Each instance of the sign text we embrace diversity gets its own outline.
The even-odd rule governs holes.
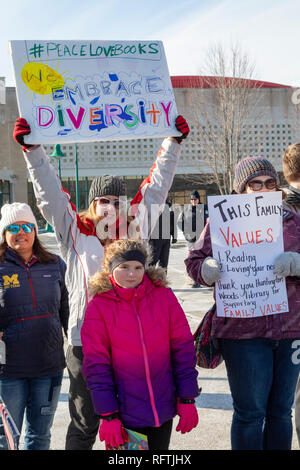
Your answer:
[[[282,215],[282,195],[280,191],[269,193],[261,193],[244,195],[214,196],[208,198],[208,203],[210,218],[210,225],[213,255],[221,265],[221,278],[216,284],[216,295],[217,315],[232,318],[248,318],[288,312],[288,304],[285,279],[274,274],[274,261],[279,254],[283,252]]]
[[[175,136],[179,134],[175,127],[175,120],[177,116],[176,106],[162,41],[11,41],[11,49],[16,81],[18,103],[20,113],[31,125],[31,135],[25,139],[28,143],[56,143],[107,140],[121,140],[135,138]]]

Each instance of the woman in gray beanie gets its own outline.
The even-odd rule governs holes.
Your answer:
[[[3,333],[3,341],[6,347],[6,359],[0,375],[0,394],[18,429],[21,432],[24,415],[26,415],[26,426],[24,442],[24,450],[48,450],[50,446],[50,432],[59,397],[65,362],[62,329],[67,333],[69,311],[68,304],[68,295],[64,280],[66,267],[61,258],[45,250],[39,240],[37,223],[30,207],[24,203],[4,204],[1,210],[0,229],[0,329]],[[8,448],[3,426],[0,429],[0,450]]]
[[[95,415],[90,395],[81,372],[83,356],[80,333],[88,300],[88,282],[90,277],[97,272],[102,264],[105,246],[115,239],[140,237],[147,240],[155,223],[151,206],[163,208],[167,195],[172,183],[181,149],[180,143],[189,133],[188,124],[182,116],[178,116],[175,125],[182,135],[178,137],[170,137],[164,140],[156,160],[151,169],[149,175],[142,183],[127,212],[126,201],[126,184],[119,176],[105,175],[94,178],[89,193],[89,208],[80,214],[77,213],[68,193],[62,189],[61,183],[42,146],[33,146],[24,143],[24,136],[30,134],[30,128],[25,119],[19,118],[16,122],[13,137],[23,147],[24,155],[33,185],[38,204],[43,216],[54,229],[62,255],[67,264],[67,272],[66,276],[70,302],[70,316],[68,332],[69,345],[66,358],[70,378],[69,405],[71,420],[66,437],[66,450],[91,450],[95,442],[99,425],[99,417]],[[159,217],[159,210],[155,216]]]
[[[292,421],[291,416],[295,390],[300,368],[300,359],[293,360],[295,344],[300,337],[300,311],[299,307],[300,289],[300,216],[283,208],[283,228],[284,252],[274,260],[274,274],[286,278],[286,283],[289,311],[275,315],[269,315],[251,318],[228,318],[213,316],[211,336],[219,341],[220,350],[225,362],[234,408],[231,430],[232,450],[290,450],[292,442]],[[266,158],[253,157],[241,160],[236,168],[234,186],[236,193],[243,194],[278,191],[278,178],[275,168]],[[195,281],[207,286],[214,286],[220,277],[220,269],[218,261],[213,258],[210,234],[210,225],[208,221],[201,236],[201,240],[185,261],[188,273]]]

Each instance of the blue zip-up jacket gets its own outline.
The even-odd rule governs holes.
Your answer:
[[[4,331],[3,340],[6,346],[6,364],[3,368],[1,376],[14,378],[43,376],[55,374],[65,368],[62,327],[66,334],[69,314],[68,293],[65,284],[65,262],[57,255],[57,262],[40,263],[35,257],[26,265],[20,257],[11,248],[7,248],[4,259],[0,264],[0,329]]]

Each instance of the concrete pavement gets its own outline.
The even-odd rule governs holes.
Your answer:
[[[202,388],[202,392],[196,401],[199,417],[199,426],[188,434],[182,435],[175,431],[179,418],[174,419],[173,431],[169,450],[230,450],[230,429],[232,414],[232,402],[224,362],[214,370],[199,369],[198,383]],[[186,275],[184,261],[187,255],[186,243],[181,239],[171,247],[168,271],[168,277],[172,288],[185,312],[193,333],[204,314],[213,303],[212,288],[191,289],[191,282]],[[68,402],[68,392],[69,382],[67,370],[65,368],[62,388],[52,430],[51,450],[64,450],[66,431],[69,423]],[[56,242],[53,234],[41,234],[40,238],[51,251],[57,252]],[[97,438],[94,450],[104,450],[104,445]],[[299,449],[294,425],[293,450]],[[22,435],[20,447],[22,449]]]

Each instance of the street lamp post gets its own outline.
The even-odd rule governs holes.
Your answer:
[[[80,208],[79,191],[79,186],[78,169],[78,157],[77,144],[75,144],[75,174],[76,192],[76,206],[77,212],[78,212]]]
[[[61,144],[56,144],[54,147],[53,153],[49,156],[52,158],[54,158],[58,159],[58,166],[59,178],[61,181],[61,163],[60,159],[63,157],[65,157],[65,155],[62,151],[60,145]]]
[[[60,159],[63,157],[65,157],[65,155],[60,147],[60,145],[59,144],[55,144],[54,146],[53,153],[49,156],[52,158],[56,158],[58,161],[58,175],[61,182],[61,170]],[[48,221],[46,224],[46,232],[53,232],[53,229],[49,223]]]
[[[58,168],[59,178],[61,182],[61,158],[66,156],[65,155],[63,152],[62,152],[60,144],[55,144],[53,152],[50,156],[52,158],[54,158],[58,160]],[[53,232],[53,229],[49,223],[47,221],[46,228],[46,232]]]
[[[76,201],[76,208],[78,212],[80,207],[79,188],[78,165],[78,151],[77,144],[75,144],[75,181]],[[67,156],[62,152],[60,144],[56,144],[54,147],[53,153],[49,157],[58,159],[58,170],[60,181],[61,179],[61,158]]]

